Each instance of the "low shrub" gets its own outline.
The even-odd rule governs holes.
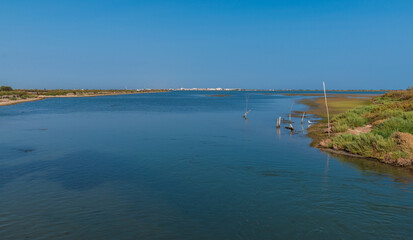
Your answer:
[[[345,112],[347,113],[340,114],[333,118],[332,122],[334,127],[333,129],[337,132],[342,132],[348,129],[349,128],[353,128],[366,125],[368,123],[368,119],[362,116],[364,114],[368,112],[367,108],[361,107],[355,109]]]
[[[342,122],[337,122],[335,123],[334,123],[332,127],[334,133],[335,132],[344,132],[348,130],[349,128],[349,127],[346,123]]]
[[[392,152],[396,150],[396,142],[392,139],[387,139],[378,134],[370,133],[363,133],[359,135],[349,134],[342,134],[333,138],[330,144],[334,149],[339,150],[343,150],[355,154],[366,157],[373,157],[383,159],[387,153]]]
[[[411,117],[412,113],[406,113],[399,117],[394,117],[377,125],[371,132],[380,135],[385,138],[389,138],[393,133],[398,132],[410,133],[413,134],[413,118]]]
[[[385,94],[384,94],[382,98],[385,99],[387,98],[392,100],[395,101],[413,100],[413,90],[404,90],[406,91],[400,90],[402,91],[391,91]]]
[[[0,86],[0,91],[13,91],[13,88],[9,86]]]
[[[396,150],[396,151],[389,153],[390,158],[396,160],[400,159],[404,159],[409,158],[409,154],[404,152],[400,150]]]

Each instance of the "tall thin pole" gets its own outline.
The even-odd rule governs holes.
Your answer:
[[[249,111],[248,110],[248,95],[246,98],[246,111],[245,112]]]
[[[329,112],[328,108],[327,99],[326,92],[325,83],[323,82],[324,95],[326,108],[328,121],[328,135],[330,138],[330,123]]]
[[[294,103],[294,99],[293,101],[290,109],[289,120],[290,124],[291,122],[291,114]]]

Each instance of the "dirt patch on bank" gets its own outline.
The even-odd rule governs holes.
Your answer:
[[[369,124],[370,125],[364,125],[366,126],[359,127],[352,129],[348,129],[346,133],[350,133],[353,134],[358,135],[362,133],[368,133],[372,130],[373,126]]]

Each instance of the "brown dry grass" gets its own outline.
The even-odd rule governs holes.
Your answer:
[[[350,97],[367,98],[376,97],[382,95],[380,94],[372,94],[354,93],[349,94],[341,93],[337,93],[329,94],[327,91],[327,95],[330,97]],[[285,93],[281,95],[290,96],[319,96],[321,97],[325,95],[322,93]]]
[[[331,118],[338,114],[343,113],[358,106],[367,105],[371,104],[373,100],[371,100],[373,96],[370,96],[370,98],[354,98],[354,96],[349,94],[348,96],[339,96],[341,97],[328,96],[327,101],[328,99],[328,105]],[[304,104],[310,107],[310,110],[306,113],[314,114],[323,118],[327,117],[325,104],[324,102],[324,98],[310,98],[308,99],[303,99],[298,103]]]

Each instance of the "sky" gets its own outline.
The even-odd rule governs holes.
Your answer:
[[[413,84],[413,0],[349,0],[343,1],[297,0],[253,0],[157,1],[110,1],[104,0],[88,1],[66,0],[40,1],[0,0],[0,85],[9,85],[15,88],[112,89],[207,87],[263,89],[320,89],[324,80],[328,89],[404,89]]]

